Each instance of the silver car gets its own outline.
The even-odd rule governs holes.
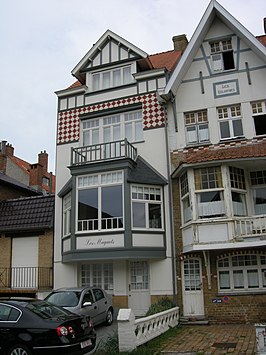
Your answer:
[[[95,287],[85,287],[77,288],[71,287],[73,288],[62,288],[54,290],[45,298],[45,300],[62,307],[74,313],[81,315],[89,316],[95,326],[96,325],[103,323],[107,325],[111,325],[113,321],[113,317],[114,311],[111,298],[103,289]]]

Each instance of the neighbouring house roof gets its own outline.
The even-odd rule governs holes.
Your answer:
[[[176,162],[174,167],[176,171],[181,165],[187,164],[194,165],[204,163],[202,164],[217,162],[219,161],[242,160],[257,158],[264,158],[266,163],[266,138],[258,139],[235,141],[233,142],[215,145],[205,146],[194,148],[189,148],[185,149],[180,152],[178,150],[178,155],[175,159],[175,152],[173,152],[173,160]]]
[[[266,62],[266,48],[263,46],[264,42],[264,38],[257,38],[254,36],[239,22],[226,10],[215,0],[211,0],[206,10],[193,35],[172,74],[163,92],[159,93],[163,98],[167,98],[171,91],[175,95],[183,78],[190,66],[198,50],[214,20],[217,17],[231,29],[235,33],[246,42],[249,46],[260,58]]]
[[[40,195],[41,193],[36,191],[36,190],[26,185],[11,177],[0,172],[0,183],[14,187],[17,189],[25,191],[35,195]]]
[[[14,199],[7,200],[0,202],[0,232],[20,232],[42,230],[53,228],[54,222],[54,206],[55,200],[54,195],[45,195],[47,196],[28,197],[24,198]]]
[[[138,156],[136,161],[136,165],[130,172],[128,176],[127,181],[131,183],[139,183],[148,184],[161,185],[165,185],[167,184],[167,180],[159,173],[149,164],[145,161],[142,157]]]

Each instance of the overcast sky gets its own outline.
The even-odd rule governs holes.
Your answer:
[[[153,54],[173,49],[172,36],[184,33],[190,39],[206,9],[210,0],[22,0],[2,0],[0,18],[0,38],[1,92],[0,97],[1,111],[0,140],[5,140],[12,144],[15,149],[15,155],[31,163],[37,162],[39,153],[45,149],[49,155],[49,171],[55,171],[55,151],[57,108],[57,98],[54,92],[66,88],[76,80],[71,75],[71,71],[80,60],[107,29],[111,30],[149,54]],[[219,3],[226,9],[254,35],[264,34],[263,19],[266,15],[266,0],[220,0]]]

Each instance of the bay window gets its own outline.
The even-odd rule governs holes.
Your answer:
[[[78,177],[77,192],[77,231],[81,232],[88,231],[98,231],[123,228],[123,175],[121,171],[116,172],[106,173]]]
[[[263,254],[243,254],[239,255],[230,255],[226,257],[219,258],[217,262],[218,282],[218,287],[219,291],[232,292],[253,292],[256,290],[266,290],[266,256]]]
[[[161,188],[155,187],[147,187],[134,185],[131,189],[132,207],[132,220],[133,228],[158,229],[162,229],[162,195]]]
[[[223,192],[223,188],[221,171],[220,167],[207,167],[194,170],[195,185],[195,191],[197,196],[198,214],[199,218],[205,218],[221,216],[225,215],[225,210]]]

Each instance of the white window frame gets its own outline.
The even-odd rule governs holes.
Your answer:
[[[77,177],[76,200],[76,233],[85,233],[105,232],[117,230],[124,230],[124,176],[123,171],[113,171],[111,172],[101,173],[99,174],[85,175]],[[103,219],[101,215],[102,207],[102,200],[101,198],[102,188],[111,186],[121,186],[122,192],[122,213],[123,215],[119,217],[115,217],[118,224],[119,218],[121,218],[123,227],[121,228],[102,228],[102,221]],[[98,201],[98,216],[96,220],[98,227],[96,228],[92,227],[92,228],[87,227],[90,225],[94,225],[94,220],[90,219],[86,220],[78,220],[78,206],[79,200],[78,195],[78,191],[82,190],[91,189],[89,188],[97,189]],[[112,218],[110,218],[112,224]]]
[[[127,138],[127,134],[126,131],[128,126],[131,125],[132,131],[131,129],[132,136],[127,140],[131,143],[143,141],[143,128],[142,109],[138,110],[127,111],[123,112],[96,118],[87,119],[82,122],[82,128],[83,146],[87,146],[102,143],[106,143],[114,141],[118,141]],[[105,136],[105,132],[107,132],[107,129],[110,129],[110,134],[108,140]],[[118,135],[117,133],[119,129],[120,133]]]
[[[251,188],[253,193],[254,209],[255,215],[265,215],[266,213],[266,204],[256,204],[256,191],[262,189],[266,191],[266,170],[261,170],[259,171],[254,171],[250,172]]]
[[[210,54],[212,66],[212,69],[213,73],[214,73],[231,70],[235,70],[235,61],[231,38],[226,38],[228,39],[217,40],[219,41],[213,41],[209,43],[210,45]],[[226,69],[225,66],[225,61],[224,54],[227,52],[231,52],[234,66],[233,68]]]
[[[242,122],[241,105],[239,104],[235,104],[237,105],[233,105],[226,107],[227,106],[217,108],[217,114],[219,123],[220,131],[220,136],[221,140],[226,140],[239,137],[243,137],[243,127]],[[229,135],[225,137],[222,137],[222,131],[221,127],[224,122],[228,125]],[[236,134],[235,130],[238,128],[236,127],[235,129],[234,124],[238,121],[241,123],[241,127],[242,133],[240,134]]]
[[[63,197],[63,237],[67,236],[71,234],[71,193],[69,193]]]
[[[218,288],[218,292],[223,293],[253,293],[256,291],[262,291],[266,292],[266,255],[262,253],[263,254],[258,254],[246,253],[248,254],[231,255],[221,258],[217,259],[217,272]],[[249,278],[249,272],[257,272],[258,279],[258,287],[253,286],[250,284],[251,280]],[[222,287],[220,275],[225,274],[224,283],[227,283],[227,287]]]
[[[254,122],[254,126],[255,136],[264,136],[266,135],[266,100],[261,101],[251,102],[251,104],[252,114]],[[256,129],[256,125],[255,120],[257,120],[257,119],[265,121],[264,124],[264,129],[265,133],[259,134],[257,133]]]
[[[201,111],[188,112],[184,113],[185,119],[186,134],[186,138],[187,144],[195,144],[200,143],[209,142],[209,126],[208,121],[207,110],[199,110]],[[202,132],[203,130],[204,134]]]
[[[132,74],[132,65],[130,64],[125,66],[107,69],[107,70],[95,72],[90,74],[91,76],[91,83],[92,91],[96,91],[103,90],[124,85],[127,85],[134,82]],[[108,84],[106,84],[104,79],[106,76],[106,79],[108,75],[109,79],[109,80]],[[119,74],[120,79],[118,83],[117,78],[114,73]],[[96,82],[95,78],[99,78]],[[97,81],[97,85],[96,87],[96,83]]]
[[[80,281],[82,288],[87,286],[92,287],[98,287],[103,289],[108,292],[112,292],[114,289],[113,265],[112,261],[109,263],[105,262],[103,263],[97,263],[81,264],[80,269]]]
[[[231,194],[234,193],[238,195],[236,196],[239,196],[240,203],[239,201],[234,201],[233,199],[233,195],[231,198],[232,202],[233,212],[235,216],[246,216],[247,214],[246,194],[247,194],[245,179],[245,174],[244,169],[236,168],[238,167],[229,166],[230,181],[231,187]]]
[[[182,205],[182,211],[183,223],[186,223],[192,220],[192,212],[190,200],[189,187],[187,172],[181,175],[179,180],[180,182],[180,189]]]
[[[162,188],[158,186],[133,184],[131,187],[131,198],[132,214],[131,218],[132,222],[132,229],[137,230],[156,230],[156,231],[165,229],[164,228],[163,203],[163,193]],[[160,223],[161,221],[161,227],[150,227],[149,212],[149,205],[160,205],[161,218]],[[144,227],[134,226],[133,204],[137,204],[144,205],[144,211],[145,225]],[[153,194],[160,197],[158,200],[149,198]],[[143,196],[141,199],[141,194]]]

